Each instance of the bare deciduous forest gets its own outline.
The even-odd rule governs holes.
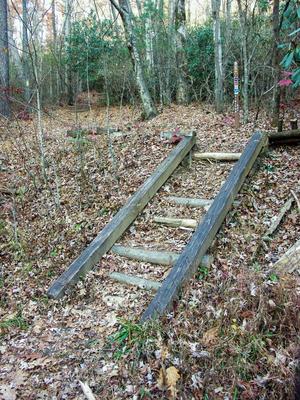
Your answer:
[[[298,128],[300,112],[300,3],[295,0],[86,0],[82,2],[75,0],[0,0],[0,360],[0,398],[5,400],[58,399],[80,399],[293,400],[300,400],[300,298],[300,132]]]

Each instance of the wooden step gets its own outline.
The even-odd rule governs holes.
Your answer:
[[[142,315],[141,322],[156,318],[171,309],[172,309],[173,301],[177,299],[183,285],[194,275],[203,256],[211,245],[223,222],[246,178],[248,174],[251,170],[257,158],[266,145],[266,137],[263,133],[257,132],[249,140],[239,161],[235,164],[226,181],[220,190],[213,203],[194,233],[175,264],[157,292],[155,297]]]
[[[61,298],[67,288],[73,285],[97,264],[103,255],[108,252],[111,248],[133,222],[139,214],[149,202],[151,199],[172,174],[185,157],[195,145],[196,139],[194,133],[192,136],[184,137],[168,156],[156,169],[148,179],[144,182],[127,202],[110,221],[88,246],[52,284],[47,293],[49,297],[56,299]]]
[[[202,207],[206,210],[208,210],[213,201],[212,200],[193,198],[178,197],[172,196],[168,196],[170,197],[166,197],[165,199],[172,203],[178,204],[179,205],[183,205],[191,207]]]
[[[178,259],[180,255],[173,252],[165,251],[159,251],[147,250],[140,248],[134,248],[116,245],[111,248],[112,253],[132,259],[137,260],[142,262],[146,262],[154,264],[165,265],[173,265]],[[201,261],[201,266],[209,267],[213,261],[213,257],[209,255],[205,255]]]
[[[196,160],[204,160],[211,159],[221,161],[235,161],[240,159],[241,153],[213,153],[208,152],[204,153],[195,153],[193,154],[193,158]]]
[[[119,282],[131,285],[138,286],[138,287],[143,289],[156,291],[160,288],[161,284],[162,283],[150,280],[149,280],[135,276],[115,272],[110,274],[109,275],[110,278]]]
[[[198,225],[198,221],[193,219],[174,218],[170,217],[154,217],[154,222],[172,227],[179,227],[196,228]]]

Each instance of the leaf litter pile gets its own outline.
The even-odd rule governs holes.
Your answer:
[[[0,167],[1,171],[1,214],[0,225],[1,247],[0,290],[0,398],[7,399],[164,399],[293,399],[295,373],[299,355],[299,267],[288,273],[276,273],[272,265],[300,238],[299,210],[296,201],[300,196],[299,183],[300,147],[281,147],[269,150],[246,181],[209,252],[213,257],[211,268],[200,267],[195,278],[187,284],[172,312],[157,321],[141,326],[137,321],[155,294],[111,281],[107,275],[113,271],[131,274],[161,282],[169,273],[170,267],[138,262],[108,253],[93,270],[59,301],[49,300],[45,294],[50,285],[92,240],[175,146],[160,136],[161,131],[181,132],[196,131],[198,151],[241,152],[255,129],[267,130],[270,123],[263,117],[256,126],[249,123],[236,132],[231,115],[216,116],[207,106],[194,105],[189,107],[171,106],[150,122],[138,121],[138,110],[128,108],[96,109],[76,116],[67,109],[51,110],[44,116],[45,152],[45,175],[41,173],[40,147],[35,121],[15,121],[1,131]],[[232,163],[193,161],[190,167],[180,166],[121,238],[117,244],[154,250],[167,250],[180,253],[193,233],[192,229],[172,228],[156,224],[153,216],[190,218],[201,220],[205,210],[173,205],[166,200],[168,196],[189,197],[213,199],[232,168]],[[290,195],[292,190],[296,198],[273,234],[264,242],[263,237]],[[87,126],[87,136],[67,137],[67,130]],[[117,134],[95,134],[97,125],[104,127],[108,122]]]

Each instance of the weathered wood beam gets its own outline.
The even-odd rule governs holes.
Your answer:
[[[160,287],[162,283],[154,281],[153,280],[149,280],[135,276],[115,272],[108,275],[111,279],[118,281],[118,282],[127,284],[137,286],[142,289],[151,290],[157,291]]]
[[[295,145],[300,144],[300,130],[289,130],[291,131],[286,131],[274,133],[270,133],[268,134],[269,140],[269,144],[272,146],[289,145]]]
[[[153,220],[157,223],[166,225],[172,227],[179,227],[196,228],[198,224],[198,221],[193,219],[176,218],[168,217],[154,217]]]
[[[285,215],[291,208],[294,201],[294,197],[290,197],[284,204],[279,213],[272,221],[270,225],[263,238],[263,240],[267,241],[270,240],[270,236],[276,231],[278,227]]]
[[[195,135],[183,137],[182,140],[164,161],[158,167],[155,171],[140,187],[130,199],[118,212],[90,244],[70,266],[52,285],[48,291],[48,296],[56,299],[61,297],[67,288],[76,282],[90,270],[91,270],[104,254],[109,250],[136,218],[139,213],[147,204],[169,177],[192,148],[196,140]]]
[[[110,251],[115,254],[139,261],[162,265],[173,265],[178,259],[180,255],[173,252],[165,251],[159,251],[147,250],[140,248],[134,248],[123,246],[118,245],[114,245]],[[211,255],[205,255],[201,261],[201,265],[207,267],[211,265],[213,259]]]
[[[273,266],[275,271],[277,270],[278,272],[287,273],[291,273],[298,269],[299,271],[300,269],[300,240],[298,240]]]
[[[155,297],[143,314],[141,320],[142,322],[162,314],[168,310],[178,294],[182,286],[196,271],[201,259],[208,249],[216,235],[233,203],[235,197],[265,144],[267,138],[261,133],[257,132],[252,137],[246,146],[239,160],[234,166],[229,176],[201,222],[187,245],[169,274],[158,291]]]
[[[196,160],[204,160],[211,159],[221,161],[235,161],[240,159],[241,153],[212,153],[209,152],[205,153],[195,153],[193,154],[193,158]]]
[[[206,209],[208,209],[212,203],[214,201],[205,199],[197,198],[188,198],[180,197],[171,196],[163,198],[170,202],[175,204],[188,206],[191,207],[202,207]]]

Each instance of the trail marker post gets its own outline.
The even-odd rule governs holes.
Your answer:
[[[239,128],[240,126],[240,122],[239,103],[239,77],[238,64],[235,60],[234,65],[234,100],[235,120],[235,128]]]

